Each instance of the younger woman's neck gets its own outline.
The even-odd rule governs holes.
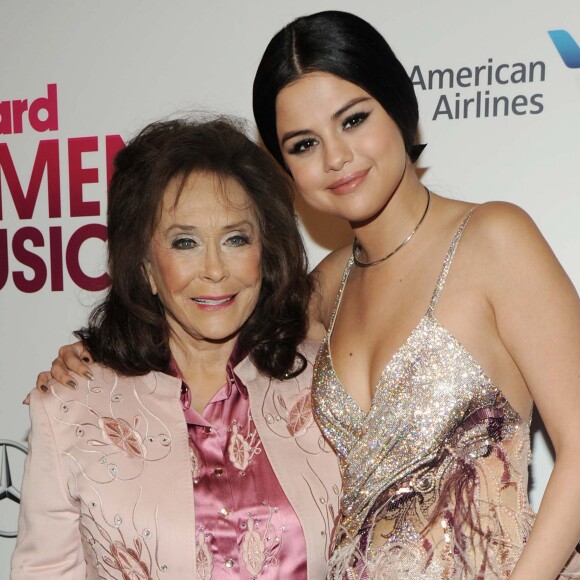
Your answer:
[[[362,223],[351,223],[351,227],[361,248],[361,259],[366,262],[371,262],[385,256],[397,248],[417,226],[425,211],[428,200],[428,194],[426,189],[419,180],[412,166],[409,166],[401,182],[384,207],[372,218]]]

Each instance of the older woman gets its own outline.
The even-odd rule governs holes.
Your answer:
[[[109,263],[111,286],[103,303],[93,311],[88,326],[77,333],[99,363],[91,366],[86,377],[76,376],[75,391],[51,383],[48,395],[32,392],[30,403],[32,430],[23,486],[19,536],[12,563],[12,579],[148,578],[322,578],[338,499],[336,460],[313,423],[310,402],[311,364],[317,345],[302,344],[307,329],[306,308],[310,292],[304,251],[294,218],[290,188],[266,154],[225,119],[202,123],[177,120],[148,125],[118,156],[109,194]]]

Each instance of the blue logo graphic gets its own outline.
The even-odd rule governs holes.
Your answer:
[[[566,30],[553,30],[548,32],[552,41],[565,64],[569,68],[580,68],[580,47],[573,37]]]

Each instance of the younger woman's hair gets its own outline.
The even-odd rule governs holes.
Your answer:
[[[115,170],[109,186],[108,227],[108,264],[111,284],[103,301],[92,311],[88,326],[75,334],[84,342],[95,359],[125,375],[142,375],[152,370],[167,371],[170,363],[169,332],[162,302],[152,293],[143,264],[148,257],[152,237],[160,216],[164,194],[169,184],[177,178],[182,187],[188,176],[198,173],[213,175],[219,179],[233,178],[244,188],[258,223],[261,249],[261,290],[257,305],[239,333],[236,345],[237,351],[249,355],[260,371],[271,377],[283,379],[302,370],[304,359],[297,355],[297,348],[307,332],[307,307],[311,291],[311,283],[307,275],[307,258],[293,208],[293,190],[289,181],[269,155],[245,135],[241,122],[222,117],[204,122],[181,119],[153,123],[144,128],[115,158]]]
[[[263,143],[278,162],[285,167],[278,141],[276,125],[276,97],[284,87],[310,72],[327,72],[359,86],[377,100],[398,126],[404,141],[407,154],[414,163],[424,146],[415,144],[419,118],[417,100],[412,83],[404,68],[380,33],[366,21],[352,14],[338,11],[325,11],[298,18],[286,26],[273,37],[266,49],[258,68],[253,84],[253,109],[255,118]]]

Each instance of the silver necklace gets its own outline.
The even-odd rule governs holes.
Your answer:
[[[425,188],[427,195],[427,203],[424,212],[416,226],[413,230],[402,243],[387,255],[372,262],[363,262],[359,260],[358,256],[360,253],[361,247],[356,238],[353,241],[353,246],[352,253],[354,262],[357,266],[365,268],[373,266],[383,262],[390,258],[407,244],[412,238],[418,230],[423,222],[426,216],[430,206],[431,197],[431,193],[429,189]]]

